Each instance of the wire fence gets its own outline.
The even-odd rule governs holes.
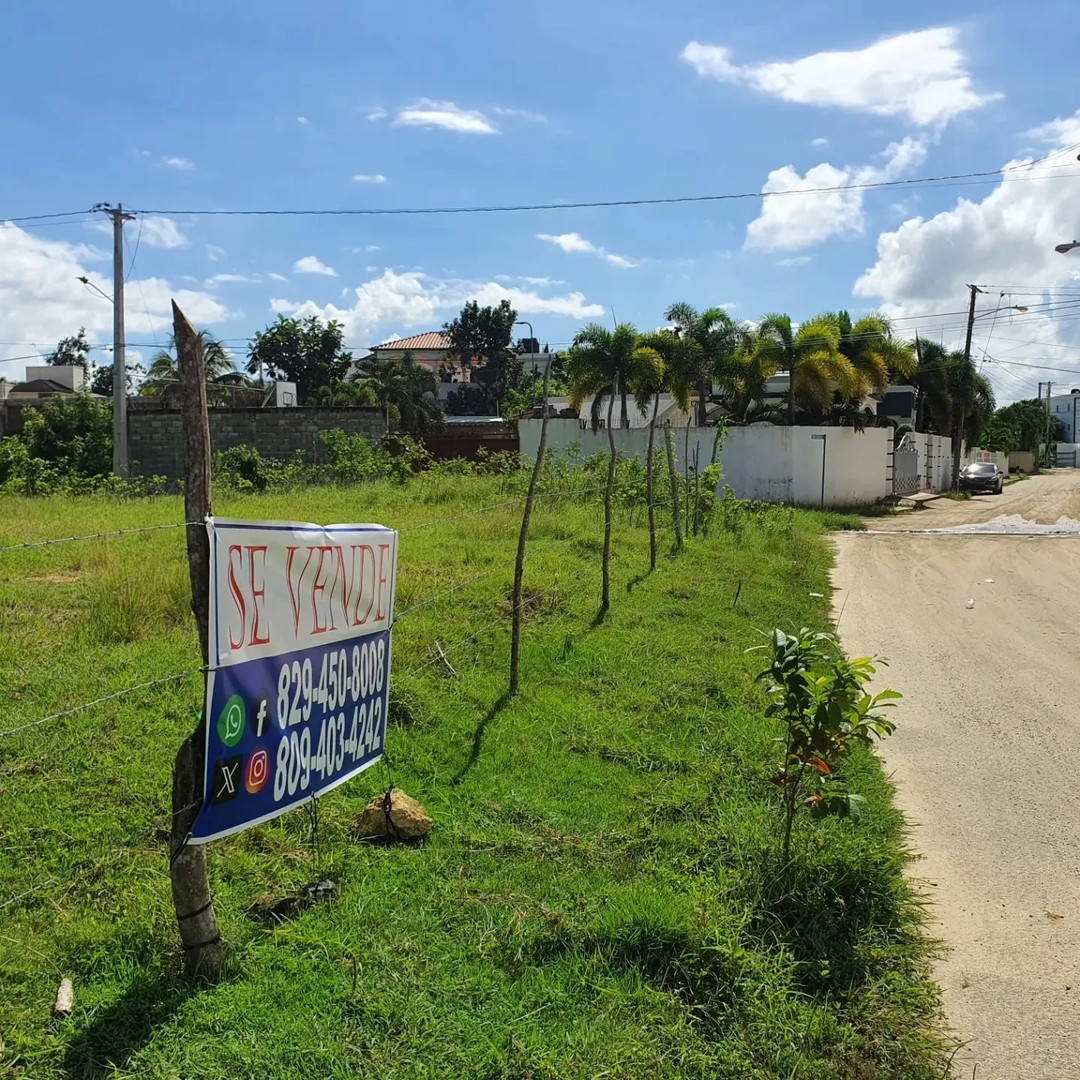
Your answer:
[[[501,629],[509,632],[513,606],[510,590],[516,560],[502,557],[493,563],[450,582],[428,595],[419,590],[418,598],[394,613],[393,626],[405,621],[410,626],[418,615],[502,576],[506,591],[497,594],[497,616],[484,621],[461,637],[446,641],[428,631],[428,639],[412,641],[411,648],[424,656],[405,671],[393,673],[391,686],[408,686],[439,665],[445,665],[448,677],[460,678],[452,664],[466,647]],[[144,692],[153,700],[163,687],[208,674],[210,667],[195,665],[166,675],[139,681],[0,730],[0,748],[14,745],[19,738],[77,717],[89,716],[102,707]],[[0,912],[10,910],[43,894],[57,895],[89,871],[110,866],[118,854],[116,846],[79,860],[62,873],[49,873],[40,881],[0,901]],[[143,525],[0,545],[0,556],[14,557],[19,553],[71,544],[124,538],[198,526],[203,522],[185,521],[173,523]],[[523,506],[526,496],[521,494],[427,520],[397,530],[401,536]],[[556,498],[576,503],[604,492],[602,487],[571,488],[539,493],[534,497],[542,504]],[[591,569],[547,579],[545,592],[562,588],[564,593],[593,572],[599,578],[599,565]],[[530,539],[528,554],[581,540],[576,531],[565,535]],[[488,591],[470,601],[473,612],[493,599]],[[498,542],[508,544],[517,536],[518,519]],[[521,611],[526,613],[538,603],[536,595],[522,598]],[[15,760],[8,751],[0,761],[5,767]],[[399,576],[408,579],[408,567],[399,569]],[[666,499],[657,499],[654,505],[668,506]]]

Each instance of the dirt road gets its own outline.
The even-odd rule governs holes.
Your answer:
[[[935,919],[929,930],[947,946],[937,969],[949,1023],[966,1045],[954,1059],[954,1076],[968,1078],[978,1062],[978,1080],[1054,1080],[1080,1076],[1080,629],[1080,537],[896,534],[840,535],[835,583],[840,635],[849,654],[877,653],[890,658],[881,683],[903,691],[896,733],[882,748],[912,828],[911,844],[924,858],[912,866]],[[1049,524],[1064,516],[1080,518],[1080,471],[1054,473],[1013,485],[1002,495],[957,503],[944,499],[916,513],[870,523],[874,529],[954,526],[1012,513]]]

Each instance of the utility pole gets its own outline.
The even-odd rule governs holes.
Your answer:
[[[958,489],[959,483],[960,463],[962,443],[966,426],[967,398],[966,394],[962,397],[959,424],[954,431],[953,452],[953,487]],[[968,285],[970,292],[970,298],[964,352],[964,366],[963,377],[966,378],[970,365],[973,328],[975,316],[976,295],[984,291],[975,285]]]
[[[124,304],[124,276],[123,228],[125,221],[134,220],[135,214],[124,212],[120,204],[114,207],[102,202],[92,209],[106,213],[113,222],[113,274],[114,278],[113,301],[113,403],[113,473],[117,476],[126,478],[128,471],[127,403]]]

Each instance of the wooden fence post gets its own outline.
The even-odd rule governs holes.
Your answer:
[[[206,845],[186,843],[203,802],[207,716],[203,715],[195,731],[183,742],[175,759],[173,775],[170,874],[173,900],[184,951],[185,970],[189,975],[215,980],[221,975],[222,947],[207,876]],[[209,612],[209,542],[205,522],[211,511],[210,490],[210,445],[205,368],[201,338],[174,301],[172,305],[185,439],[185,511],[187,547],[193,611],[196,621],[203,667],[209,664],[208,620]]]
[[[519,671],[523,574],[527,540],[536,487],[541,473],[546,449],[548,388],[551,360],[549,355],[545,369],[542,393],[542,422],[536,458],[530,478],[523,514],[516,555],[512,603],[512,631],[509,696],[515,695],[519,687]]]
[[[673,435],[670,426],[665,426],[664,434],[666,454],[668,463],[673,522],[676,541],[676,552],[681,551],[683,543],[678,489],[679,483],[675,469],[675,459]]]

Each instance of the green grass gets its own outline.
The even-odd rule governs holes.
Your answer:
[[[833,819],[798,831],[794,869],[778,866],[778,807],[762,766],[777,753],[754,678],[767,628],[825,625],[830,560],[823,532],[853,522],[842,516],[785,510],[752,516],[737,533],[716,531],[648,575],[645,529],[617,517],[611,616],[596,626],[602,518],[596,498],[588,504],[544,499],[535,512],[525,583],[537,600],[525,628],[521,696],[502,705],[509,647],[505,618],[519,508],[469,516],[401,535],[398,611],[490,569],[496,572],[403,617],[394,632],[395,687],[388,744],[395,783],[425,804],[437,826],[423,846],[368,847],[350,840],[349,822],[388,782],[381,765],[322,799],[317,853],[301,811],[210,847],[210,875],[229,965],[219,986],[188,986],[181,977],[166,861],[171,759],[199,704],[195,680],[142,691],[0,742],[0,904],[39,884],[45,886],[0,911],[0,1075],[34,1077],[172,1077],[587,1078],[928,1078],[942,1074],[936,990],[926,975],[927,949],[904,877],[903,827],[878,761],[857,757],[851,779],[873,808],[860,825]],[[198,663],[186,595],[182,529],[0,554],[0,727],[10,728],[91,698]],[[216,499],[219,514],[323,521],[376,520],[402,529],[506,498],[495,480],[431,477],[400,488],[383,486]],[[181,519],[181,502],[0,498],[0,544]],[[255,901],[324,877],[340,882],[342,894],[273,929],[245,915]],[[76,1008],[69,1021],[48,1021],[60,977],[74,979]],[[461,677],[428,665],[438,639]]]

